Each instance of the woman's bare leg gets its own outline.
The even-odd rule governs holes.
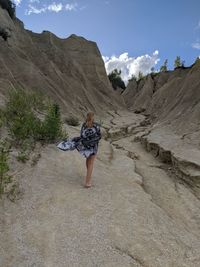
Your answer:
[[[85,185],[88,186],[92,185],[91,184],[91,179],[94,163],[94,161],[96,157],[96,155],[94,155],[90,156],[90,157],[86,159],[87,173],[85,181]]]
[[[89,158],[86,158],[86,167],[88,170],[89,162]]]

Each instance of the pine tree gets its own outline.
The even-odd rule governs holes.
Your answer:
[[[62,125],[61,118],[60,109],[58,104],[50,104],[49,108],[44,121],[42,125],[43,131],[42,129],[42,133],[47,141],[53,141],[55,140],[62,135]]]
[[[164,62],[164,63],[160,68],[160,72],[163,72],[167,71],[167,67],[168,61],[167,58]]]
[[[118,87],[124,89],[126,88],[125,84],[121,77],[121,70],[117,71],[119,70],[115,69],[109,74],[108,73],[108,77],[111,83],[113,88],[116,90]]]
[[[138,75],[138,79],[137,80],[139,81],[143,79],[144,77],[143,73],[140,71],[139,71]]]
[[[177,56],[174,62],[174,68],[176,69],[177,68],[184,67],[185,61],[181,61],[181,60],[180,56]]]

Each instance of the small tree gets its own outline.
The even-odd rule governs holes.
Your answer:
[[[137,81],[139,81],[143,79],[144,77],[143,73],[140,71],[139,70]]]
[[[186,62],[182,61],[181,60],[180,56],[177,56],[174,62],[174,68],[176,69],[177,68],[184,67],[184,63]]]
[[[166,59],[163,64],[160,68],[160,72],[164,72],[168,70],[167,69],[168,60]]]
[[[119,71],[116,69],[114,69],[109,75],[108,73],[108,77],[112,85],[112,86],[116,91],[117,87],[118,87],[123,89],[123,91],[126,87],[124,82],[121,77],[121,70]]]
[[[14,140],[16,145],[21,145],[29,139],[29,142],[42,140],[46,142],[53,141],[62,133],[61,129],[62,127],[60,110],[58,105],[51,102],[47,105],[44,100],[41,96],[35,93],[22,90],[23,89],[19,89],[15,91],[10,91],[9,97],[4,113],[6,120],[5,122],[8,128],[9,133]],[[44,115],[43,120],[38,117],[38,113],[41,113],[42,111]]]
[[[21,89],[17,89],[19,90],[9,92],[9,98],[5,109],[6,123],[8,127],[10,135],[13,137],[18,144],[28,138],[33,137],[37,128],[39,121],[39,120],[35,115],[33,111],[33,107],[34,95],[25,91]]]
[[[195,64],[199,62],[200,62],[200,57],[197,57],[195,61]]]
[[[135,80],[137,83],[137,77],[135,75],[131,75],[133,76],[128,80],[129,82]]]
[[[44,122],[41,125],[41,138],[49,142],[54,141],[62,136],[62,123],[61,118],[60,109],[58,104],[50,104],[48,110],[47,114],[46,114]]]

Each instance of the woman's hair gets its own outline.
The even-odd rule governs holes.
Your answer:
[[[94,118],[94,113],[92,112],[88,112],[86,118],[86,125],[89,129],[90,128],[93,126]]]

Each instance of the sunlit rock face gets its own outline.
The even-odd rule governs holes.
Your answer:
[[[5,29],[10,36],[6,41],[0,36],[0,87],[1,99],[5,96],[6,91],[10,88],[22,87],[28,90],[38,90],[51,97],[59,103],[64,111],[69,112],[84,113],[88,110],[92,110],[99,114],[105,113],[109,109],[115,109],[124,102],[113,90],[107,76],[102,58],[96,43],[72,34],[69,38],[63,39],[59,38],[51,32],[45,31],[39,34],[28,30],[25,30],[21,21],[17,19],[12,20],[9,16],[6,10],[0,9],[0,14],[1,28]]]

